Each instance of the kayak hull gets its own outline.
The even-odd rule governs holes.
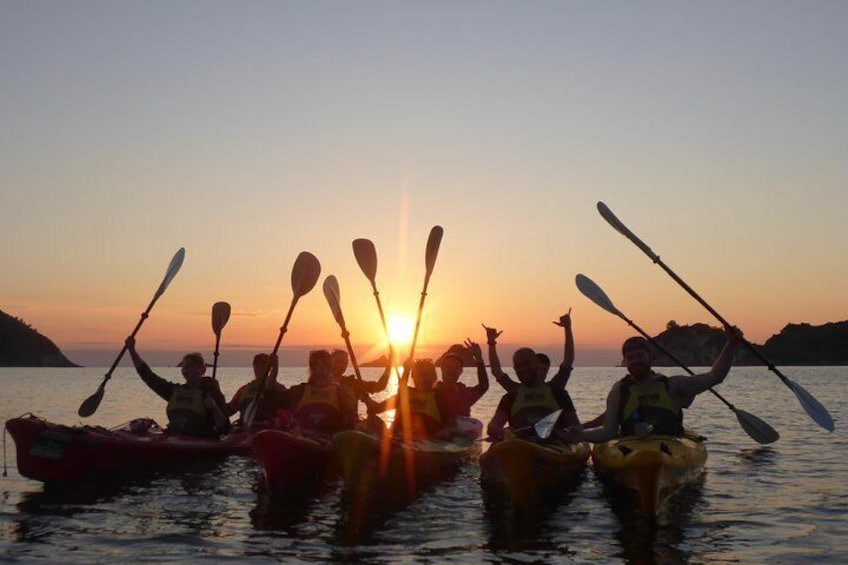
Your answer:
[[[287,494],[302,489],[305,485],[318,483],[338,470],[338,460],[331,436],[324,434],[304,432],[300,430],[269,430],[256,432],[252,439],[252,449],[254,456],[262,468],[267,487],[273,494]]]
[[[337,433],[332,437],[341,465],[345,490],[357,500],[378,498],[393,504],[403,504],[413,501],[422,489],[448,478],[472,454],[475,443],[466,437],[458,437],[451,441],[423,440],[404,441],[364,431],[352,430]]]
[[[8,420],[5,425],[15,442],[18,470],[22,476],[47,483],[75,482],[107,478],[176,467],[193,463],[199,460],[211,460],[232,455],[250,455],[250,434],[237,432],[218,439],[200,438],[167,433],[149,420],[133,421],[153,423],[146,426],[132,426],[133,422],[114,430],[93,426],[66,426],[49,422],[33,415]]]
[[[635,494],[641,511],[647,515],[655,517],[663,510],[668,500],[677,490],[701,477],[707,457],[707,451],[702,440],[694,437],[649,436],[644,438],[634,437],[617,438],[595,446],[592,452],[593,466],[615,484]]]
[[[585,467],[591,451],[589,443],[566,444],[555,442],[545,444],[521,439],[508,439],[494,444],[480,457],[481,481],[484,487],[503,494],[515,507],[527,507],[537,505],[547,497],[562,491],[579,477]]]

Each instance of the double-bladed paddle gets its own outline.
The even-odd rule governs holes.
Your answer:
[[[375,246],[370,240],[363,238],[359,238],[352,241],[352,246],[355,257],[358,264],[363,273],[370,282],[377,305],[381,322],[383,327],[389,351],[390,362],[394,367],[395,359],[395,355],[392,343],[389,334],[387,324],[381,302],[379,292],[376,285],[377,257]],[[395,370],[397,373],[397,368],[395,365]]]
[[[350,335],[346,327],[345,321],[340,304],[340,290],[338,282],[334,275],[329,275],[325,280],[323,284],[323,291],[335,319],[341,330],[341,335],[345,342],[346,346],[357,380],[361,383],[362,379],[356,357],[350,341]]]
[[[127,339],[127,340],[135,336],[148,316],[151,310],[158,299],[165,291],[178,272],[183,262],[185,254],[185,248],[180,248],[175,254],[169,264],[164,278],[155,293],[151,301],[146,309],[141,315],[137,324]],[[83,401],[78,410],[79,417],[89,417],[96,411],[102,400],[105,390],[105,386],[111,377],[113,372],[119,363],[127,349],[126,342],[115,360],[105,375],[103,380],[98,387],[94,394]]]
[[[726,327],[731,327],[730,323],[715,310],[661,260],[659,256],[655,253],[618,219],[608,207],[602,202],[598,202],[597,207],[600,214],[611,226],[641,249],[654,263],[658,265],[689,294],[704,307],[721,323]],[[742,340],[747,348],[771,371],[776,374],[795,395],[807,414],[819,425],[829,431],[834,431],[834,422],[826,408],[811,394],[799,384],[790,380],[784,375],[756,348],[746,340]]]
[[[218,363],[219,351],[219,347],[221,336],[221,331],[228,321],[231,313],[231,307],[229,303],[225,302],[216,302],[212,308],[212,315],[211,319],[213,331],[216,337],[214,354],[213,355],[213,365],[212,378],[216,379],[216,371]]]
[[[278,351],[284,335],[286,331],[294,309],[299,299],[313,288],[319,278],[321,269],[319,261],[313,254],[304,251],[299,254],[293,266],[291,276],[291,284],[293,295],[291,303],[283,324],[280,329],[277,339],[269,357],[269,360],[274,358]],[[263,377],[259,382],[256,392],[252,400],[245,410],[242,420],[243,429],[250,429],[256,414],[260,398],[264,390],[269,375],[274,364],[270,361]]]
[[[576,277],[576,285],[583,294],[598,306],[623,320],[676,363],[691,376],[695,373],[674,356],[658,342],[628,318],[617,308],[613,304],[604,291],[590,279],[579,273]],[[779,439],[779,433],[768,424],[752,414],[737,408],[712,388],[707,389],[734,412],[741,426],[750,437],[759,443],[764,444],[771,443]]]

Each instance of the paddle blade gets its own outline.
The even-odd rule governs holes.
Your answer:
[[[375,246],[369,239],[359,238],[353,241],[352,245],[354,254],[358,265],[369,281],[374,282],[377,269],[377,258]]]
[[[768,444],[777,441],[780,437],[778,432],[768,424],[754,415],[742,410],[734,408],[734,411],[741,426],[750,437],[761,444]]]
[[[426,271],[428,274],[432,272],[439,251],[440,245],[443,235],[443,228],[440,226],[433,226],[429,235],[427,244],[425,261],[426,267]]]
[[[292,269],[291,282],[293,294],[297,298],[306,294],[315,286],[320,275],[321,270],[320,263],[314,255],[305,251],[299,254]]]
[[[795,394],[804,409],[811,418],[820,426],[830,432],[834,431],[835,426],[832,418],[827,409],[812,395],[801,385],[787,379],[786,383]]]
[[[231,313],[231,307],[229,303],[225,302],[216,302],[212,308],[212,328],[215,335],[219,335],[221,331],[228,321]]]
[[[99,386],[94,394],[87,398],[80,406],[78,410],[78,415],[85,418],[91,416],[96,411],[100,404],[104,395],[105,385],[105,379]]]
[[[579,290],[583,294],[597,305],[616,316],[623,317],[623,314],[614,306],[612,302],[601,288],[589,278],[579,273],[575,278],[576,285]]]
[[[597,208],[602,217],[615,229],[620,233],[629,239],[656,263],[660,258],[643,242],[617,218],[613,212],[602,202],[597,202]]]
[[[323,291],[335,319],[338,324],[344,329],[345,324],[344,319],[340,304],[340,291],[337,279],[334,275],[330,275],[325,280],[323,284]]]
[[[558,409],[536,422],[533,427],[538,437],[542,439],[548,438],[552,432],[559,418],[563,411],[562,409]]]
[[[170,283],[179,271],[183,263],[185,255],[185,248],[180,248],[173,257],[168,267],[164,278],[154,296],[157,297],[164,293]]]

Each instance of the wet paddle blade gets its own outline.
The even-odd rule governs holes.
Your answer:
[[[578,274],[575,278],[575,282],[577,287],[581,293],[603,309],[619,317],[623,317],[623,315],[613,304],[611,300],[599,286],[583,274]]]
[[[291,281],[292,289],[295,298],[299,298],[309,292],[315,285],[320,275],[321,270],[320,263],[314,255],[305,251],[299,254],[292,269]]]
[[[225,302],[216,302],[212,308],[212,328],[215,335],[219,335],[221,331],[228,321],[231,313],[231,307],[229,303]]]
[[[426,267],[426,271],[428,275],[432,272],[439,251],[440,245],[443,235],[443,228],[440,226],[433,226],[429,235],[427,244],[425,261]]]
[[[330,275],[325,280],[323,284],[323,291],[335,319],[342,329],[345,325],[344,319],[340,304],[340,291],[337,279],[334,275]]]
[[[777,441],[780,437],[778,432],[768,424],[754,415],[734,407],[734,411],[741,426],[746,433],[754,440],[761,444],[768,444]]]
[[[170,283],[179,271],[183,263],[185,255],[185,248],[180,248],[173,257],[168,267],[164,278],[154,296],[158,297],[165,292]]]
[[[832,418],[827,409],[812,395],[801,385],[793,381],[787,379],[786,383],[795,394],[804,409],[810,417],[820,426],[830,432],[834,431],[835,426]]]
[[[539,438],[544,439],[548,438],[551,434],[559,418],[563,411],[561,408],[544,417],[534,424],[533,428]]]
[[[78,415],[81,417],[89,417],[96,411],[100,404],[104,395],[105,385],[105,381],[100,384],[95,393],[86,399],[80,406],[78,410]]]
[[[375,246],[369,239],[359,238],[353,241],[352,245],[354,254],[357,262],[360,268],[367,278],[373,283],[376,277],[377,265],[377,256]]]

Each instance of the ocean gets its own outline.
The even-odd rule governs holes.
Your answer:
[[[316,493],[273,500],[264,491],[261,470],[251,458],[237,457],[176,472],[158,474],[58,492],[18,475],[13,440],[5,436],[5,459],[8,475],[0,479],[0,562],[94,563],[98,562],[261,563],[291,562],[554,563],[848,563],[848,517],[847,464],[848,367],[788,367],[781,370],[826,405],[837,424],[832,434],[813,424],[786,386],[763,367],[736,367],[717,390],[736,406],[765,420],[780,432],[781,440],[765,447],[754,442],[741,429],[732,411],[710,394],[701,395],[686,413],[686,424],[708,438],[709,456],[703,480],[679,496],[670,522],[653,529],[610,499],[591,468],[559,497],[533,515],[519,518],[483,502],[477,461],[473,458],[448,480],[425,492],[408,507],[374,511],[372,521],[352,534],[341,482],[334,479]],[[98,411],[82,423],[76,412],[80,403],[97,389],[105,368],[40,369],[0,368],[0,417],[4,420],[29,413],[69,426],[81,423],[111,427],[144,415],[165,424],[164,402],[144,386],[131,368],[120,367],[111,378]],[[577,367],[567,387],[583,421],[601,413],[609,386],[621,375],[621,368]],[[251,376],[250,368],[220,368],[217,375],[227,398]],[[495,382],[471,415],[488,422],[502,393]],[[288,385],[303,381],[306,369],[283,368],[279,380]],[[180,382],[178,368],[156,369],[164,377]],[[475,369],[465,369],[462,382],[474,383]],[[366,379],[377,379],[380,369],[364,369]]]

